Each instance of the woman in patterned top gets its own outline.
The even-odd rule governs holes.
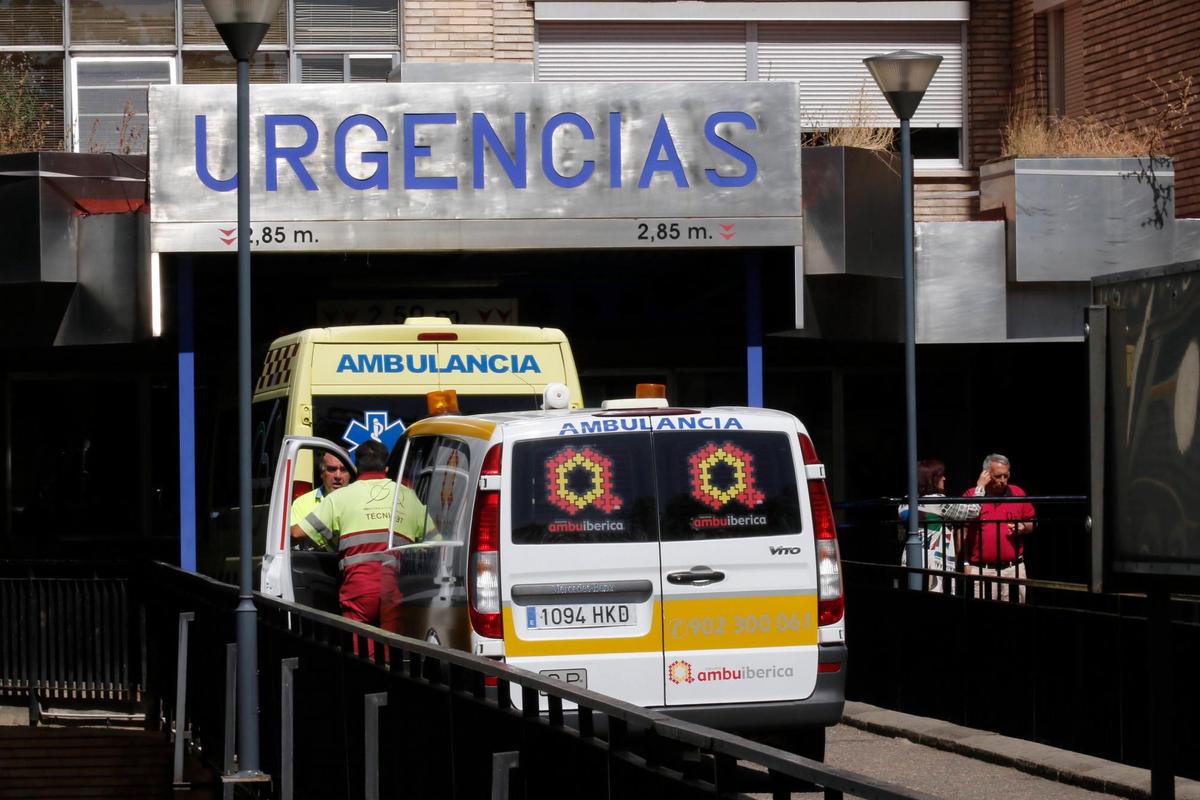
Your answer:
[[[918,508],[918,524],[925,552],[925,563],[920,566],[926,569],[944,572],[952,567],[955,557],[955,539],[953,523],[973,519],[979,516],[981,506],[977,503],[968,504],[938,502],[938,498],[945,498],[945,464],[937,459],[928,459],[918,462],[918,491],[922,499]],[[928,577],[927,590],[934,592],[945,592],[944,576],[936,575]],[[981,496],[990,478],[989,471],[985,470],[978,478],[974,496]],[[901,523],[906,523],[908,518],[908,504],[903,504],[898,507]],[[907,565],[906,553],[902,553],[901,565]]]

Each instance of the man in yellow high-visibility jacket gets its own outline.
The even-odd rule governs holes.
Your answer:
[[[297,531],[298,523],[318,507],[323,497],[350,482],[350,469],[337,456],[330,452],[326,452],[321,455],[318,469],[321,485],[295,499],[291,505],[290,518],[293,525],[293,539],[303,539],[307,538],[302,531]],[[315,530],[311,539],[314,544],[323,549],[333,549],[329,542],[333,537],[332,531],[323,528]]]
[[[317,507],[297,524],[303,535],[311,536],[325,529],[333,533],[335,545],[341,556],[342,580],[339,596],[342,615],[347,618],[376,625],[379,621],[380,568],[388,543],[388,524],[392,514],[395,491],[400,491],[395,499],[396,517],[393,528],[397,535],[409,541],[422,541],[428,526],[426,509],[412,490],[388,479],[384,472],[388,456],[388,449],[380,442],[369,440],[355,449],[355,458],[359,473],[356,481],[325,496]]]

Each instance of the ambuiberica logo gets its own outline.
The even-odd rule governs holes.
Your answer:
[[[680,659],[672,662],[667,669],[667,678],[676,685],[704,682],[758,680],[794,677],[794,667],[785,665],[774,665],[762,667],[729,667],[725,666],[696,670],[690,662]]]

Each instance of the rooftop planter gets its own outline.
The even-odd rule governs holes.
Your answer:
[[[900,278],[902,273],[903,217],[901,207],[900,167],[898,155],[891,152],[844,146],[814,146],[804,148],[801,155],[805,273],[809,275],[853,275]]]
[[[1006,224],[1008,280],[1021,282],[1086,281],[1097,275],[1172,262],[1174,241],[1174,172],[1171,158],[1150,155],[1133,157],[1016,157],[980,167],[980,212],[1002,214]]]

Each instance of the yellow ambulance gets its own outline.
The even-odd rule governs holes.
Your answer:
[[[426,394],[438,390],[455,389],[464,412],[528,411],[539,408],[547,385],[566,385],[576,407],[582,407],[579,379],[568,339],[559,329],[508,325],[454,324],[446,317],[414,317],[399,325],[350,326],[309,329],[280,337],[270,345],[254,389],[252,405],[252,491],[256,531],[262,531],[262,510],[268,502],[276,459],[285,436],[317,436],[336,443],[350,453],[368,437],[382,442],[392,450],[408,424],[427,415]],[[236,421],[231,414],[217,443],[209,502],[210,516],[198,549],[201,571],[221,577],[236,576],[238,529],[236,481],[236,447],[236,432]],[[297,493],[314,488],[313,458],[308,454],[295,464]]]

